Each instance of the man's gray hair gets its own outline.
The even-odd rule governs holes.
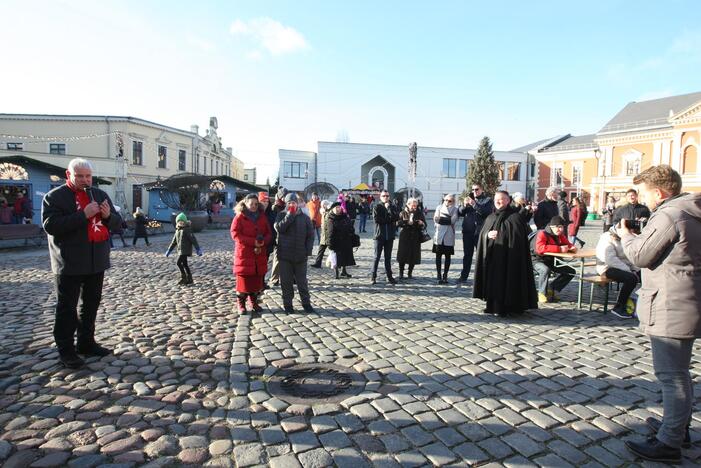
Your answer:
[[[67,170],[72,174],[74,174],[76,169],[89,169],[92,171],[94,171],[93,165],[87,160],[83,158],[73,158],[68,164]]]
[[[550,187],[546,190],[545,195],[548,199],[549,197],[557,192],[559,192],[559,189],[556,187]]]

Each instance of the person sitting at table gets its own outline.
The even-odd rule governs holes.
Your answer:
[[[601,235],[596,248],[597,263],[596,267],[598,274],[617,282],[622,283],[615,306],[611,309],[611,313],[621,318],[628,319],[633,318],[633,314],[628,314],[626,309],[628,299],[638,283],[639,268],[633,265],[626,256],[621,243],[621,239],[616,230],[616,226],[612,226],[609,231]]]
[[[544,254],[549,253],[560,253],[575,252],[576,248],[569,241],[564,231],[565,227],[565,220],[559,216],[553,216],[545,228],[537,232],[534,252],[533,267],[540,274],[537,282],[538,302],[558,302],[559,298],[556,293],[562,290],[575,276],[576,270],[570,266],[563,265],[555,266],[554,257]],[[551,288],[547,288],[548,279],[551,272],[557,273],[556,277],[551,283]]]

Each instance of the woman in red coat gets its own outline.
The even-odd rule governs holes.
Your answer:
[[[580,240],[577,236],[580,227],[583,214],[582,203],[579,197],[573,197],[571,203],[570,211],[569,216],[570,222],[567,227],[568,231],[568,239],[573,245],[576,241],[580,243],[580,248],[584,246],[584,242]]]
[[[249,194],[236,205],[236,214],[232,222],[230,233],[235,244],[233,272],[236,277],[237,307],[239,313],[246,314],[246,301],[253,311],[260,312],[262,308],[257,304],[257,297],[263,288],[263,280],[267,270],[267,245],[272,241],[272,233],[265,213],[259,209],[257,195]]]

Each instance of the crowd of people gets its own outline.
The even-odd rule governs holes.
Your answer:
[[[638,204],[638,193],[632,189],[625,195],[629,203],[610,212],[612,224],[597,243],[598,272],[622,284],[616,309],[642,278],[637,310],[642,330],[650,337],[653,368],[662,385],[663,420],[648,418],[657,434],[645,441],[626,441],[627,448],[648,461],[681,462],[681,446],[688,444],[694,392],[689,369],[695,338],[701,335],[701,250],[692,246],[701,236],[701,194],[682,194],[681,176],[668,165],[650,167],[632,180],[640,187],[648,206]],[[477,252],[472,295],[485,301],[485,312],[502,316],[518,315],[544,301],[557,300],[556,293],[574,277],[573,271],[548,263],[546,253],[573,251],[584,206],[576,201],[570,205],[553,188],[535,209],[519,195],[498,190],[491,199],[477,183],[457,208],[455,196],[447,193],[433,215],[435,233],[430,237],[419,201],[411,197],[400,211],[385,190],[371,210],[375,226],[372,283],[376,284],[379,261],[383,254],[387,283],[396,284],[392,271],[392,245],[399,230],[398,264],[401,279],[412,279],[414,266],[421,262],[421,244],[432,239],[438,284],[446,284],[456,238],[455,227],[461,216],[466,258]],[[238,203],[230,231],[235,247],[233,271],[236,278],[237,308],[240,314],[262,310],[259,303],[270,259],[272,263],[270,281],[280,281],[284,311],[292,313],[295,284],[305,312],[313,312],[307,278],[307,261],[312,254],[315,238],[321,243],[314,266],[318,267],[327,249],[337,279],[350,278],[347,267],[355,264],[353,249],[361,244],[353,223],[360,210],[354,201],[342,196],[331,204],[313,195],[309,205],[302,205],[296,194],[280,189],[271,205],[267,192],[247,195]],[[66,172],[67,182],[45,194],[42,204],[42,225],[47,234],[57,299],[53,332],[61,363],[70,369],[84,366],[83,356],[107,356],[112,351],[95,341],[95,324],[106,270],[110,267],[109,233],[124,221],[106,193],[92,186],[92,164],[83,158],[71,159]],[[194,252],[203,255],[184,213],[176,216],[176,231],[165,255],[177,251],[182,284],[193,283],[187,259]],[[460,280],[468,278],[471,261],[463,263]],[[538,229],[535,234],[529,233],[531,216]],[[552,272],[557,275],[548,288],[546,279]],[[534,271],[539,275],[537,290]]]

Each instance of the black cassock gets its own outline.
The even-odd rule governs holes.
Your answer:
[[[502,315],[519,315],[526,309],[537,308],[537,299],[531,257],[527,235],[527,227],[518,209],[508,206],[487,216],[479,236],[473,293],[473,297],[482,299],[487,302],[486,312]],[[487,238],[488,231],[498,230],[497,238],[493,240]]]

